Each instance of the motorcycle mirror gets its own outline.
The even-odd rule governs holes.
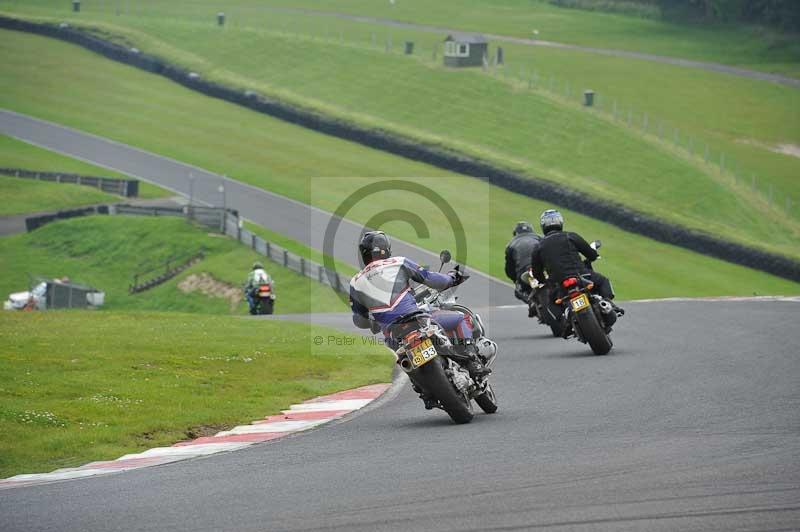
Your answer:
[[[450,262],[452,257],[450,252],[448,251],[450,250],[442,250],[440,254],[440,260],[442,264],[442,265],[446,264]]]
[[[600,240],[596,240],[592,242],[593,246],[592,247],[596,250],[600,248],[602,244]]]

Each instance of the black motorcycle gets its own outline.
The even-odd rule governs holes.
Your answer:
[[[588,279],[582,276],[565,278],[561,284],[561,295],[555,300],[556,304],[564,305],[566,330],[564,332],[564,338],[568,338],[574,335],[581,342],[588,343],[595,355],[605,355],[612,349],[613,343],[610,337],[610,332],[618,317],[617,311],[611,303],[600,296],[592,293],[593,283]],[[601,241],[595,241],[591,244],[594,249],[599,249]],[[585,261],[587,268],[591,270],[591,262]]]

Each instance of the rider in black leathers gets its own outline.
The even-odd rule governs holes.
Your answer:
[[[525,221],[519,221],[513,231],[513,237],[507,246],[505,252],[505,273],[515,284],[515,296],[529,305],[529,317],[533,317],[535,310],[530,304],[530,298],[532,290],[529,283],[522,281],[521,275],[530,269],[532,255],[542,238],[534,233],[532,225]]]
[[[541,282],[545,281],[544,272],[547,271],[550,279],[556,282],[559,287],[565,279],[572,277],[580,277],[594,284],[593,291],[611,303],[612,307],[620,312],[624,312],[612,302],[614,294],[610,281],[600,273],[592,270],[580,257],[579,253],[583,255],[589,263],[597,259],[599,255],[581,236],[575,233],[563,231],[563,216],[556,210],[545,210],[540,219],[541,228],[545,236],[532,255],[531,266],[534,276]]]

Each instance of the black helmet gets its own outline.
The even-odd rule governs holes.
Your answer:
[[[264,267],[262,263],[257,261],[258,262],[254,262],[252,266],[252,270],[259,269],[263,269]]]
[[[520,234],[527,233],[533,233],[533,227],[529,222],[525,221],[518,221],[513,231],[513,235],[516,236]]]
[[[391,244],[387,235],[382,231],[369,231],[364,234],[359,244],[359,254],[363,265],[365,266],[373,261],[391,257]]]
[[[540,223],[543,234],[547,235],[549,233],[553,231],[561,231],[563,228],[564,221],[563,217],[559,211],[552,209],[548,209],[543,212],[540,218]]]

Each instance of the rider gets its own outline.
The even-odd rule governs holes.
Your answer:
[[[529,283],[522,281],[521,276],[530,269],[532,254],[541,241],[541,237],[535,234],[532,225],[526,221],[519,221],[513,231],[513,238],[506,247],[505,256],[505,273],[515,284],[515,296],[529,305],[529,317],[533,317],[535,313],[535,306],[531,304],[530,298],[532,290]]]
[[[264,284],[268,284],[271,291],[273,288],[273,282],[268,273],[264,269],[262,262],[254,262],[246,280],[244,287],[245,296],[249,305],[250,314],[255,314],[256,308],[255,293],[258,287]]]
[[[579,277],[591,281],[594,285],[593,291],[609,302],[621,315],[624,311],[613,303],[614,294],[610,281],[604,276],[588,267],[580,258],[579,252],[590,262],[596,260],[599,255],[581,236],[575,233],[563,231],[564,218],[557,210],[550,209],[543,212],[540,218],[540,223],[544,236],[538,248],[533,252],[531,266],[534,276],[541,282],[545,282],[544,271],[560,286],[565,279],[572,277]]]
[[[392,257],[390,240],[383,231],[371,231],[364,234],[358,246],[359,254],[364,268],[350,281],[350,302],[353,314],[353,323],[360,328],[369,328],[374,332],[381,330],[387,338],[391,338],[391,326],[411,314],[421,311],[416,302],[410,282],[413,281],[424,284],[436,290],[443,290],[459,284],[465,280],[461,273],[455,270],[445,274],[430,271],[405,257]],[[440,311],[431,312],[431,319],[444,329],[453,344],[453,359],[464,366],[473,378],[482,377],[491,373],[478,356],[478,349],[474,342],[472,325],[459,311]]]

